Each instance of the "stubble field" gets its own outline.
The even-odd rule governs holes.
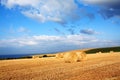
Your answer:
[[[0,63],[0,80],[120,80],[120,53],[111,53],[113,54],[107,53],[103,53],[101,54],[87,54],[87,58],[89,58],[85,61],[80,62],[66,63],[65,64],[64,59],[58,59],[54,57],[48,58],[30,59],[24,59],[6,60],[1,60]]]

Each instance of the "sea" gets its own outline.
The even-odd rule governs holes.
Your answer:
[[[31,56],[35,54],[6,54],[8,55],[4,54],[6,55],[0,55],[0,59],[12,59],[19,58],[27,56]]]
[[[33,53],[29,54],[0,54],[0,60],[3,59],[13,59],[25,57],[29,57],[29,58],[33,56],[31,55],[35,55],[46,54],[52,54],[50,53]],[[55,53],[54,51],[53,53]]]

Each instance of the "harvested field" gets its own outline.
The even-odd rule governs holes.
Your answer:
[[[65,63],[63,58],[58,59],[54,57],[47,58],[29,59],[25,59],[7,60],[1,60],[0,63],[0,80],[120,80],[120,53],[106,54],[108,53],[104,54],[103,53],[101,54],[89,54],[87,55],[87,59],[86,61],[70,63]]]

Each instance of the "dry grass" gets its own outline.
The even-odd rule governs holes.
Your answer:
[[[67,63],[64,62],[64,59],[60,58],[61,59],[58,59],[54,57],[43,58],[33,59],[26,59],[8,60],[4,60],[0,61],[0,80],[120,80],[120,53],[106,54],[103,53],[98,55],[96,54],[88,54],[87,56],[87,60],[83,62]]]
[[[65,53],[64,52],[62,53],[58,53],[56,54],[56,58],[63,58],[63,57]]]

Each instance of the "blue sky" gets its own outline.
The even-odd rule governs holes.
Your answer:
[[[60,51],[64,51],[76,49],[90,48],[99,47],[103,47],[120,46],[120,32],[119,34],[120,28],[120,7],[119,5],[120,1],[118,0],[105,0],[107,1],[101,0],[50,0],[45,0],[47,1],[41,0],[1,0],[0,5],[0,55],[5,54],[17,54],[38,53],[48,53]]]

